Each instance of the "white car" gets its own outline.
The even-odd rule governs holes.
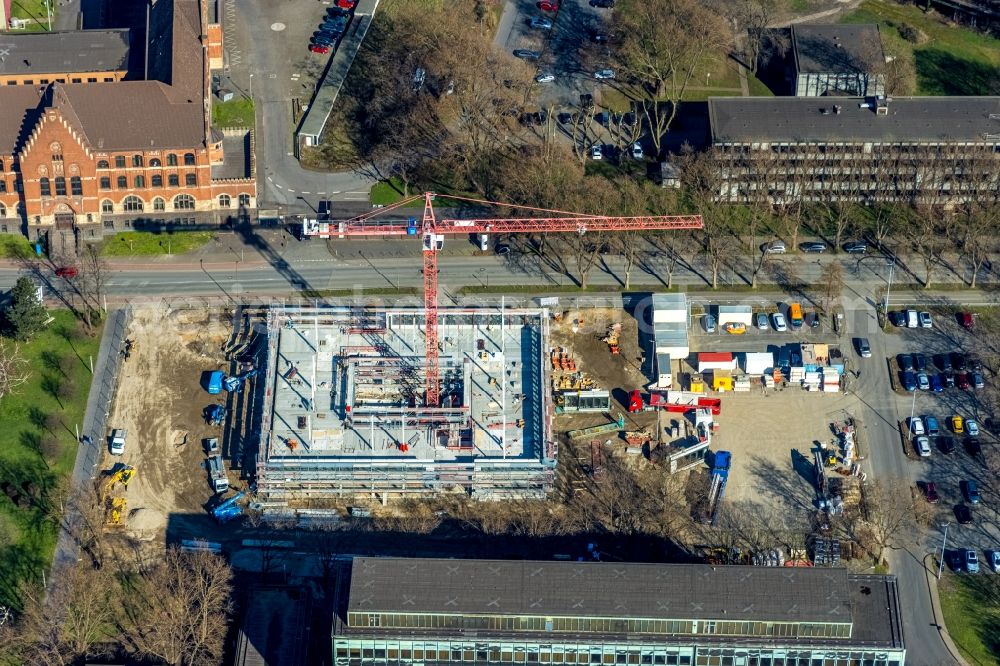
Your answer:
[[[782,332],[786,332],[788,329],[786,321],[784,316],[781,312],[777,312],[772,314],[772,324],[775,331]]]
[[[911,434],[919,436],[922,435],[926,435],[926,430],[922,418],[918,416],[910,417],[910,430]]]
[[[965,429],[967,433],[970,437],[977,437],[980,433],[980,429],[976,420],[972,419],[967,419],[965,422]]]
[[[931,316],[930,312],[924,311],[920,311],[918,314],[919,323],[922,328],[927,328],[929,329],[933,327]]]
[[[920,436],[916,438],[916,446],[918,454],[922,457],[930,457],[931,453],[931,449],[928,436]]]
[[[615,75],[614,70],[608,68],[595,71],[593,75],[595,79],[603,80],[607,80],[614,79]]]
[[[761,250],[765,253],[770,254],[784,254],[786,250],[785,242],[778,240],[768,243],[766,243],[761,246]]]
[[[603,150],[602,146],[598,144],[593,146],[590,150],[590,158],[593,160],[603,160]]]
[[[555,75],[551,73],[539,73],[534,79],[536,83],[547,83],[551,82],[555,80]]]
[[[632,146],[631,153],[633,159],[638,160],[642,160],[644,157],[644,152],[641,145],[637,140]]]
[[[1000,572],[1000,551],[992,550],[986,552],[988,565],[995,572]]]

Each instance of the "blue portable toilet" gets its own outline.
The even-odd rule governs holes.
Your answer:
[[[407,225],[407,235],[413,236],[417,235],[417,219],[413,217],[409,217]]]
[[[214,371],[210,373],[207,384],[206,389],[209,394],[219,394],[222,390],[224,373],[221,371]]]

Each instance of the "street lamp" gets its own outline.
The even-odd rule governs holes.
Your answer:
[[[942,545],[941,556],[939,560],[939,567],[937,575],[937,579],[940,580],[942,575],[944,561],[946,549],[948,530],[951,522],[946,522],[946,523],[938,525],[944,528],[944,536]]]
[[[249,96],[252,102],[253,97],[252,90],[252,83],[254,75],[255,74],[251,73],[249,75]]]
[[[887,264],[889,267],[889,274],[884,305],[883,309],[885,313],[888,313],[888,309],[893,272],[895,263],[894,257],[892,257],[887,259]]]

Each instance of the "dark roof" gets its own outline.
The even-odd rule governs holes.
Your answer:
[[[466,614],[491,614],[668,619],[710,619],[835,622],[851,623],[851,592],[846,569],[778,568],[735,566],[636,564],[585,562],[372,558],[354,559],[347,611]]]
[[[51,102],[81,130],[94,150],[103,151],[191,148],[201,145],[204,141],[203,109],[199,103],[173,103],[168,95],[169,87],[157,81],[134,81],[126,82],[91,84],[54,84]]]
[[[126,29],[111,29],[30,33],[0,33],[0,52],[5,52],[4,58],[0,58],[0,75],[40,75],[75,72],[105,72],[126,70],[128,66],[130,46],[130,31]]]
[[[6,155],[13,154],[26,136],[33,128],[40,113],[38,109],[43,96],[43,88],[34,86],[18,85],[0,87],[0,155]]]
[[[716,143],[737,142],[820,142],[837,141],[886,142],[985,141],[1000,143],[1000,97],[919,97],[893,98],[889,101],[887,115],[876,115],[874,108],[861,108],[863,104],[870,105],[874,101],[856,98],[785,97],[765,98],[713,98],[708,101],[712,141]],[[840,113],[835,113],[835,105],[840,107]]]
[[[797,73],[854,73],[862,71],[870,71],[875,63],[884,63],[884,54],[878,26],[874,24],[831,24],[827,25],[793,25],[791,29],[791,37],[794,60]]]

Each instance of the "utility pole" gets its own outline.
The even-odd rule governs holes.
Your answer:
[[[937,579],[940,580],[942,575],[944,559],[945,559],[946,546],[947,542],[948,529],[950,525],[950,521],[943,524],[944,530],[944,536],[942,545],[941,556],[939,559],[939,566],[937,575]]]
[[[889,273],[885,299],[883,309],[888,317],[888,309],[890,297],[890,293],[895,262],[894,257],[887,260],[887,264],[889,265]]]

